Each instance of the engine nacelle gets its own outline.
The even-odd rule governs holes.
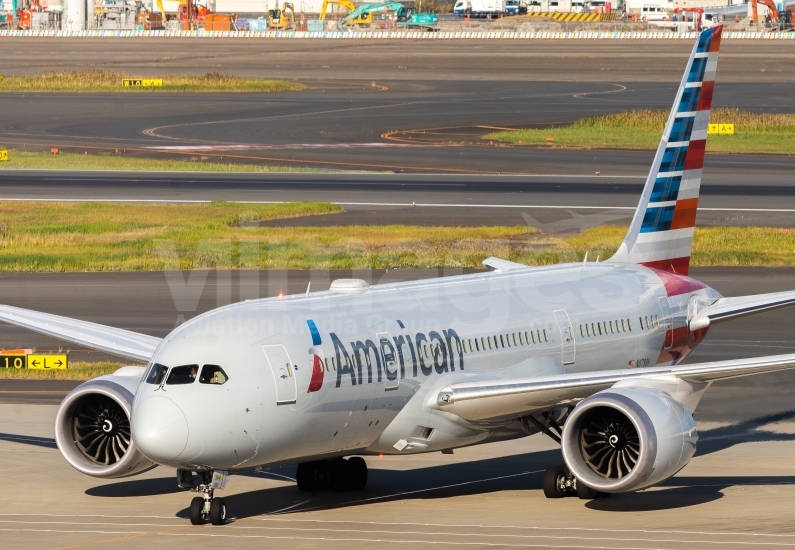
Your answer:
[[[601,391],[579,403],[566,420],[562,436],[562,447],[564,459],[571,472],[587,486],[602,492],[617,493],[642,489],[656,484],[672,476],[688,464],[696,450],[697,435],[696,424],[690,411],[675,401],[666,393],[647,388],[621,387]]]
[[[131,437],[130,421],[133,398],[143,372],[143,367],[124,367],[112,375],[100,377],[81,384],[66,396],[57,413],[55,425],[55,437],[58,448],[69,464],[82,473],[98,478],[114,478],[130,476],[152,468],[157,465],[145,458],[137,449]]]

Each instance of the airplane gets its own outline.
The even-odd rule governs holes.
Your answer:
[[[162,339],[122,329],[1,305],[0,320],[148,364],[144,367],[129,366],[79,385],[61,403],[54,426],[57,445],[64,458],[79,472],[102,479],[133,476],[159,465],[176,468],[178,485],[199,493],[190,503],[190,523],[226,524],[226,503],[214,493],[224,489],[230,472],[297,464],[296,484],[301,491],[365,489],[368,473],[363,456],[379,454],[400,455],[435,452],[544,433],[560,443],[565,464],[549,466],[542,479],[545,497],[575,496],[591,499],[653,487],[681,471],[695,454],[698,432],[692,415],[708,387],[717,380],[795,368],[795,354],[682,365],[715,323],[795,303],[795,291],[727,298],[688,274],[713,88],[722,28],[718,26],[702,31],[694,45],[628,233],[610,260],[532,267],[494,257],[483,262],[492,271],[452,277],[372,286],[359,279],[336,279],[327,291],[246,301],[215,309],[185,322]]]

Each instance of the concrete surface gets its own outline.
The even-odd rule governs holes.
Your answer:
[[[462,547],[513,547],[643,549],[735,548],[787,548],[795,544],[791,505],[795,495],[795,432],[793,423],[730,427],[701,426],[701,449],[690,465],[661,487],[591,502],[572,498],[550,501],[541,492],[542,472],[547,465],[563,461],[555,444],[539,435],[515,441],[456,450],[454,455],[431,454],[402,457],[367,457],[371,477],[365,492],[308,494],[299,492],[293,482],[294,466],[231,477],[226,489],[216,494],[226,499],[232,522],[222,527],[189,525],[186,508],[194,494],[178,489],[173,471],[161,467],[131,479],[101,480],[86,477],[70,468],[53,446],[52,429],[55,406],[0,404],[0,454],[5,482],[0,521],[4,548],[144,548],[156,545],[177,548],[349,548],[442,545]]]

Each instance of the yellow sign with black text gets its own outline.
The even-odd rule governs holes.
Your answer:
[[[28,369],[45,370],[62,370],[67,368],[67,355],[63,354],[53,355],[31,354],[27,356],[27,365]]]
[[[124,87],[161,87],[163,83],[162,79],[123,79],[122,83]]]
[[[708,124],[708,134],[713,135],[734,135],[735,131],[734,128],[734,124]]]
[[[0,368],[14,368],[19,369],[26,368],[27,364],[27,355],[21,355],[11,354],[7,355],[3,354],[4,355],[0,355]]]
[[[0,149],[0,161],[8,162],[8,151],[4,149]]]

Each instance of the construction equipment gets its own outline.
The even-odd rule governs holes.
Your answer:
[[[268,29],[284,30],[295,29],[295,18],[294,7],[292,3],[284,2],[281,9],[276,8],[268,11]]]
[[[389,12],[395,13],[396,17],[396,25],[400,27],[413,28],[424,28],[430,30],[434,30],[435,26],[438,22],[438,16],[435,14],[421,13],[413,13],[413,10],[398,2],[385,2],[387,3],[367,4],[362,4],[343,18],[339,20],[338,26],[341,30],[345,30],[349,24],[353,24],[364,14],[369,14]]]
[[[788,9],[779,10],[778,6],[774,0],[751,0],[752,16],[752,21],[754,25],[759,25],[758,6],[760,4],[768,8],[768,12],[765,21],[765,26],[773,28],[777,30],[788,30],[793,27],[792,14]]]
[[[354,3],[349,0],[324,0],[320,12],[320,20],[326,20],[327,10],[329,5],[337,5],[346,8],[348,14],[349,14],[357,9]],[[369,12],[365,13],[362,13],[353,21],[349,23],[364,27],[369,27],[373,22],[373,14]]]

